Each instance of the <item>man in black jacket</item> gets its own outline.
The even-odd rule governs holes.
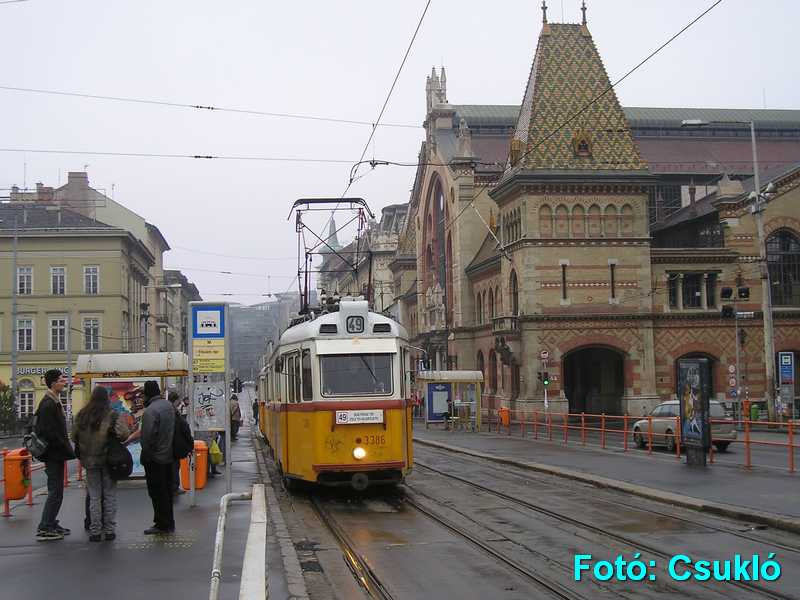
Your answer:
[[[44,505],[41,519],[36,536],[37,541],[60,540],[71,533],[69,529],[61,527],[57,519],[63,500],[65,461],[76,458],[67,434],[66,419],[59,395],[68,383],[64,374],[58,368],[46,371],[44,377],[47,390],[36,411],[36,433],[48,443],[46,451],[40,460],[45,463],[48,495]]]
[[[143,531],[145,535],[173,533],[175,529],[172,488],[173,470],[173,442],[175,422],[175,411],[173,406],[162,397],[158,383],[152,380],[146,382],[144,386],[145,406],[141,428],[141,462],[145,469],[147,488],[153,505],[154,515],[154,525]]]

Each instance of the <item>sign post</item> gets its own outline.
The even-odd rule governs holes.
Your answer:
[[[544,406],[546,411],[549,411],[548,388],[548,383],[544,381],[544,377],[547,371],[549,358],[549,350],[541,350],[540,353],[541,365],[542,379],[544,395]]]
[[[226,491],[230,494],[232,487],[232,469],[230,427],[229,384],[228,379],[229,359],[228,336],[228,303],[190,302],[187,329],[191,332],[189,349],[190,365],[190,391],[192,423],[194,431],[225,432],[225,469]],[[191,505],[195,506],[195,461],[191,460]]]
[[[779,386],[780,392],[779,396],[782,410],[786,411],[790,405],[791,407],[789,414],[789,418],[794,418],[795,365],[794,360],[794,353],[782,351],[778,353],[779,367]]]

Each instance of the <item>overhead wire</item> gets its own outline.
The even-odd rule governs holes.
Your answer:
[[[129,97],[93,94],[78,92],[32,88],[16,86],[0,85],[0,90],[71,97],[129,103],[193,109],[214,112],[225,112],[277,118],[282,118],[363,126],[399,128],[419,128],[420,125],[393,123],[376,124],[368,121],[303,114],[268,111],[229,107],[217,106],[206,104],[196,104]]]

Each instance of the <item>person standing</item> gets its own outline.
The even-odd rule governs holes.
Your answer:
[[[237,394],[232,394],[230,401],[230,410],[231,432],[231,436],[232,440],[236,440],[238,435],[238,431],[241,425],[242,419],[242,414]]]
[[[252,403],[252,418],[256,428],[259,424],[259,420],[260,416],[259,411],[259,403],[258,398],[255,398]]]
[[[110,436],[114,435],[119,440],[125,440],[131,432],[117,411],[112,410],[106,388],[98,386],[93,389],[89,403],[77,414],[73,428],[72,436],[81,453],[81,464],[86,470],[86,477],[89,500],[90,523],[89,538],[91,542],[100,542],[104,537],[107,542],[115,539],[116,497],[116,483],[111,477],[107,467],[106,454]]]
[[[44,505],[40,522],[37,529],[36,537],[37,541],[49,541],[60,540],[71,533],[69,529],[61,526],[57,518],[63,501],[65,462],[76,457],[72,446],[68,438],[65,412],[59,396],[68,383],[67,379],[59,369],[51,369],[46,372],[44,377],[47,390],[35,413],[35,431],[47,444],[47,449],[40,459],[45,465],[48,495]]]
[[[179,495],[186,493],[180,486],[180,460],[173,460],[173,476],[171,489],[173,497]],[[184,419],[183,414],[184,401],[177,392],[173,391],[168,393],[168,401],[171,403],[175,410],[175,419]]]
[[[175,529],[172,498],[173,458],[173,441],[175,422],[175,408],[161,396],[159,385],[155,380],[146,381],[144,388],[145,406],[141,428],[141,462],[144,466],[148,492],[153,506],[155,524],[144,531],[145,535],[173,533]]]

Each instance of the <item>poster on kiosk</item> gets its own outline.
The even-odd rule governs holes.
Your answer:
[[[230,414],[229,410],[230,394],[228,378],[229,358],[228,335],[228,303],[198,302],[191,302],[187,327],[192,334],[189,348],[191,373],[190,380],[191,417],[193,430],[199,433],[195,437],[208,440],[209,445],[221,432],[224,437],[217,442],[225,448],[224,453],[231,448],[230,431]],[[231,476],[230,461],[226,459],[225,476],[227,492],[231,491]]]

